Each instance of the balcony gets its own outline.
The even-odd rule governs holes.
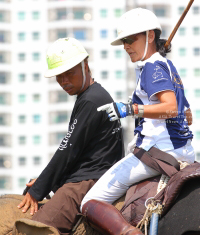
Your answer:
[[[11,41],[11,32],[7,31],[0,31],[0,43],[10,43]]]
[[[58,28],[53,29],[49,29],[48,34],[48,38],[49,42],[53,42],[58,39],[60,38],[64,38],[70,36],[68,37],[73,37],[77,39],[77,40],[84,41],[91,41],[92,39],[92,29],[76,27],[71,28],[71,29],[64,27],[63,28],[57,29]]]
[[[0,10],[0,23],[7,23],[11,22],[11,15],[9,11],[4,10]]]
[[[7,113],[0,113],[0,126],[10,126],[11,124],[11,114]]]
[[[50,112],[49,115],[49,123],[52,124],[56,124],[67,123],[69,121],[69,117],[68,112],[64,111],[59,111],[57,112]]]
[[[11,135],[5,134],[0,134],[0,147],[10,147],[11,145]]]
[[[11,82],[11,73],[2,71],[0,71],[0,85],[4,85],[12,83]]]
[[[9,93],[4,92],[0,92],[0,106],[5,105],[11,105],[11,94]]]
[[[8,51],[0,51],[0,64],[10,64],[11,62],[11,53]]]
[[[49,94],[49,103],[53,104],[67,102],[69,100],[69,96],[66,92],[61,90],[62,91],[50,91]]]
[[[56,132],[54,133],[50,133],[49,136],[49,144],[52,145],[59,145],[65,136],[66,136],[66,132]]]
[[[63,21],[70,20],[81,20],[90,21],[92,18],[92,10],[89,8],[71,8],[61,7],[63,8],[59,8],[49,9],[48,14],[48,18],[49,22],[58,21],[60,21],[65,20]]]
[[[9,190],[11,189],[11,183],[12,185],[11,181],[11,177],[9,176],[0,176],[0,190],[6,190],[4,189]]]
[[[7,169],[11,168],[12,164],[11,163],[11,156],[9,155],[0,155],[0,168],[4,168]]]

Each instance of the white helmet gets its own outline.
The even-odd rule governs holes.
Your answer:
[[[73,38],[69,37],[67,38],[61,38],[55,41],[48,49],[46,54],[47,58],[48,69],[45,74],[44,76],[47,77],[52,77],[60,74],[72,68],[78,64],[81,63],[83,72],[83,78],[84,76],[85,70],[83,69],[84,67],[84,62],[83,64],[84,59],[88,57],[89,55],[85,49],[79,41]]]
[[[117,29],[118,37],[110,44],[113,45],[121,45],[123,44],[121,40],[121,39],[137,33],[146,32],[150,30],[157,29],[161,31],[162,33],[162,30],[159,22],[155,14],[152,12],[146,9],[140,8],[136,8],[127,12],[120,17]]]

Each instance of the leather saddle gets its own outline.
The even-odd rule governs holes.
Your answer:
[[[157,200],[163,205],[163,209],[161,217],[165,215],[173,205],[176,199],[180,193],[183,186],[187,181],[198,178],[200,177],[200,163],[195,162],[174,174],[170,179],[166,187],[157,194],[157,189],[159,181],[161,176],[154,177],[136,184],[130,187],[126,194],[124,206],[122,207],[121,212],[124,217],[128,222],[134,226],[136,226],[141,219],[142,219],[145,212],[146,211],[145,202],[148,198],[153,197]]]

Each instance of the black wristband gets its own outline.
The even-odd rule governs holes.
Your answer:
[[[134,111],[132,105],[132,103],[128,103],[127,105],[126,103],[126,111],[128,114],[128,116],[134,116]]]

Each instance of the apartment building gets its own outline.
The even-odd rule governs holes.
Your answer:
[[[111,48],[110,41],[116,36],[116,30],[113,23],[125,10],[125,1],[115,1],[115,5],[107,6],[106,1],[95,1],[89,0],[81,1],[70,1],[24,0],[2,0],[0,6],[0,122],[0,194],[9,193],[21,193],[26,183],[31,178],[37,177],[52,157],[62,139],[67,132],[69,119],[76,97],[70,97],[62,90],[56,82],[55,78],[49,79],[44,78],[43,73],[47,69],[46,62],[46,50],[48,46],[58,38],[70,36],[79,39],[90,54],[89,63],[94,79],[102,84],[111,94],[115,100],[127,100],[128,96],[126,92],[127,86],[125,82],[126,72],[125,54],[122,48]]]
[[[89,63],[94,79],[105,87],[116,101],[126,102],[133,91],[135,86],[134,67],[125,53],[122,46],[116,47],[109,44],[116,35],[116,23],[119,17],[126,11],[135,7],[143,7],[153,10],[160,19],[163,30],[163,37],[167,38],[187,4],[187,1],[175,1],[170,0],[166,3],[160,0],[115,0],[114,4],[110,1],[100,0],[0,0],[0,7],[0,194],[11,193],[22,193],[26,182],[31,178],[37,177],[52,157],[62,139],[67,132],[69,119],[76,97],[70,97],[59,87],[54,78],[46,79],[43,74],[46,69],[46,48],[58,38],[71,36],[79,39],[90,54]],[[179,71],[186,89],[186,95],[190,103],[194,116],[194,123],[192,127],[195,136],[194,144],[197,154],[197,160],[200,160],[200,147],[197,143],[200,139],[200,107],[198,103],[200,97],[200,3],[196,0],[173,40],[173,48],[170,56]],[[126,143],[133,137],[134,119],[128,118],[122,121]]]

